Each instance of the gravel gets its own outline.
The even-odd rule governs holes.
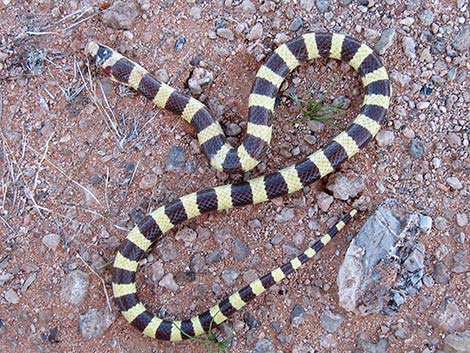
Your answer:
[[[164,274],[163,263],[160,261],[155,261],[150,267],[151,278],[154,283],[155,281],[155,283],[159,281],[163,278]]]
[[[315,5],[315,1],[313,0],[300,0],[300,4],[302,7],[302,8],[308,12],[310,12],[313,8]]]
[[[192,6],[190,10],[190,15],[193,19],[198,20],[201,18],[202,10],[199,6]]]
[[[242,131],[242,129],[238,124],[234,123],[229,123],[226,128],[225,131],[227,136],[239,136]]]
[[[153,174],[149,174],[151,175],[144,175],[141,179],[139,183],[139,188],[142,190],[149,190],[154,188],[157,182],[157,176]]]
[[[359,337],[359,344],[360,348],[365,352],[363,353],[383,353],[387,352],[388,344],[387,340],[383,338],[381,339],[376,343],[373,342],[365,338],[361,337],[360,339]]]
[[[431,217],[427,216],[421,216],[420,219],[419,223],[420,229],[427,233],[432,229],[432,223],[433,221]]]
[[[196,273],[200,273],[204,272],[206,265],[206,261],[204,257],[199,253],[195,253],[197,254],[194,254],[190,261],[190,270]]]
[[[464,226],[468,225],[468,219],[467,214],[463,213],[457,213],[456,216],[456,222],[459,227],[466,227]]]
[[[247,36],[248,41],[252,41],[260,39],[263,37],[263,25],[260,23],[256,23],[250,30]]]
[[[214,78],[214,73],[208,69],[200,67],[196,67],[193,71],[190,78],[188,80],[188,86],[192,95],[196,95],[197,96],[203,93],[204,88],[208,86],[213,82]],[[216,109],[215,111],[217,111],[217,107]]]
[[[453,299],[449,297],[444,300],[441,304],[437,311],[432,318],[433,324],[443,331],[448,333],[453,332],[460,330],[464,328],[465,318],[460,309],[458,305]]]
[[[434,14],[431,10],[427,9],[425,9],[419,14],[419,18],[422,23],[427,26],[430,26],[434,21]]]
[[[192,246],[195,241],[197,237],[197,232],[192,229],[188,227],[185,227],[177,232],[175,235],[175,240],[184,242],[185,246],[187,247]]]
[[[184,45],[186,42],[186,38],[183,36],[178,36],[175,41],[174,45],[174,49],[177,51],[181,51],[182,50]]]
[[[248,314],[246,314],[243,319],[243,320],[250,330],[251,329],[255,329],[261,326],[261,323],[255,318]]]
[[[168,73],[166,69],[163,68],[158,70],[155,73],[155,77],[160,81],[164,83],[168,83],[168,82],[170,78]]]

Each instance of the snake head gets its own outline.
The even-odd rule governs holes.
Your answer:
[[[114,63],[112,59],[115,53],[112,49],[104,45],[94,42],[89,42],[85,49],[85,53],[92,58],[95,62],[96,66],[102,68],[105,73],[109,71]]]

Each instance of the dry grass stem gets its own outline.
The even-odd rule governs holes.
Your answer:
[[[78,257],[84,264],[93,274],[99,278],[102,284],[104,293],[105,294],[107,303],[110,313],[112,313],[112,309],[108,293],[107,292],[106,285],[104,280],[81,256],[78,252],[76,253]]]

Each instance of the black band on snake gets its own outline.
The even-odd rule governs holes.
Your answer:
[[[138,297],[135,281],[138,263],[155,242],[176,225],[207,212],[259,203],[300,190],[306,186],[332,172],[342,163],[358,152],[378,131],[385,117],[390,101],[390,91],[388,75],[379,58],[368,46],[346,35],[333,33],[308,33],[279,46],[257,72],[248,102],[249,114],[245,140],[236,150],[227,142],[221,127],[204,104],[158,81],[142,67],[107,47],[93,42],[88,44],[86,50],[102,70],[114,80],[129,86],[151,100],[155,105],[180,115],[196,129],[198,140],[211,165],[218,170],[226,172],[248,171],[256,166],[270,142],[272,130],[270,122],[279,88],[287,75],[300,64],[321,57],[337,59],[349,63],[359,74],[365,90],[365,94],[361,112],[346,129],[325,146],[300,162],[268,175],[255,178],[238,184],[224,185],[188,194],[154,211],[132,229],[118,251],[114,262],[113,285],[114,297],[124,317],[146,335],[163,340],[176,341],[200,335],[208,331],[211,325],[218,325],[243,306],[294,271],[320,251],[355,214],[354,209],[317,242],[295,258],[232,294],[205,312],[185,320],[168,320],[159,318],[145,308]]]

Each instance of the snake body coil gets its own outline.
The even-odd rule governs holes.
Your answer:
[[[249,112],[246,136],[242,145],[236,150],[227,143],[222,129],[206,107],[199,101],[176,91],[169,86],[158,81],[139,65],[103,45],[92,42],[87,45],[86,51],[103,71],[114,80],[129,86],[148,98],[156,105],[180,115],[196,129],[198,140],[211,165],[223,172],[246,171],[256,166],[270,141],[272,131],[270,120],[279,88],[287,75],[300,64],[319,57],[331,58],[348,62],[359,74],[366,91],[361,112],[348,127],[325,146],[302,161],[276,172],[237,184],[224,185],[186,195],[154,211],[133,228],[121,246],[114,260],[113,289],[115,299],[124,317],[146,335],[163,340],[176,341],[200,335],[208,331],[212,324],[218,325],[250,301],[284,278],[318,253],[355,214],[354,209],[314,244],[298,256],[226,298],[205,312],[186,320],[164,320],[151,313],[138,298],[135,281],[138,263],[155,242],[176,225],[207,212],[258,203],[297,191],[332,172],[342,163],[358,152],[380,129],[390,102],[390,91],[388,75],[379,58],[368,46],[348,36],[334,33],[308,33],[279,46],[257,72],[249,99]]]

